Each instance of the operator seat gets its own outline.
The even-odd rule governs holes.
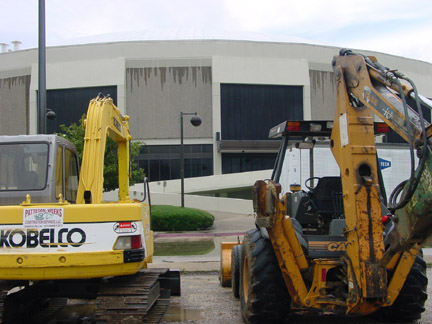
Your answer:
[[[313,208],[319,213],[324,216],[334,216],[339,219],[343,213],[342,190],[341,178],[334,176],[321,177],[318,182],[316,187],[312,189],[309,193]]]

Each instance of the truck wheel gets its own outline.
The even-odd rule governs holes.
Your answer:
[[[253,229],[246,233],[241,247],[240,278],[240,299],[242,316],[245,322],[249,324],[262,323],[280,323],[287,319],[289,314],[291,298],[287,290],[272,246],[270,241],[262,237],[259,229]]]
[[[410,322],[421,318],[421,313],[425,311],[425,302],[427,298],[427,289],[428,279],[426,275],[426,264],[422,256],[418,255],[397,298],[392,306],[383,308],[377,312],[378,318],[383,321],[402,322]]]
[[[231,255],[231,285],[233,292],[234,296],[239,299],[239,281],[240,273],[241,251],[241,245],[236,245],[232,248]]]

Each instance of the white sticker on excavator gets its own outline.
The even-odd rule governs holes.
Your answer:
[[[115,223],[113,228],[116,233],[132,233],[136,232],[137,228],[137,224],[134,222],[118,222],[116,223]]]
[[[346,113],[342,115],[339,118],[340,133],[341,147],[343,147],[349,144],[348,130],[347,123],[347,117]]]
[[[59,228],[63,226],[63,217],[64,213],[63,208],[24,208],[23,215],[23,224],[24,228]]]

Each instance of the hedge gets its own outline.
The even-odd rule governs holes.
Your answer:
[[[165,205],[154,205],[152,208],[152,230],[157,231],[190,231],[206,229],[212,226],[214,222],[214,216],[207,212],[198,209]]]

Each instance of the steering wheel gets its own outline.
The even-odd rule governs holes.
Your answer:
[[[311,177],[307,179],[306,178],[305,184],[306,188],[310,190],[311,190],[315,189],[307,184],[313,180],[320,180],[320,177]]]

